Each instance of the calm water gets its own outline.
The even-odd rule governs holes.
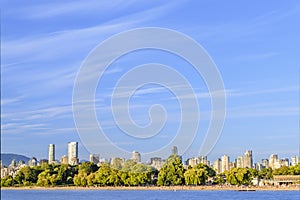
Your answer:
[[[110,199],[108,200],[123,199],[138,200],[143,199],[156,200],[160,199],[164,200],[187,200],[200,199],[211,200],[220,199],[224,200],[239,199],[248,200],[252,199],[275,200],[294,200],[292,199],[299,200],[300,198],[300,191],[260,191],[250,192],[228,191],[118,191],[86,190],[88,191],[81,190],[77,191],[71,190],[48,190],[44,191],[38,190],[1,190],[1,200],[24,200],[28,199],[47,200],[65,200],[69,199],[76,200],[87,200]]]

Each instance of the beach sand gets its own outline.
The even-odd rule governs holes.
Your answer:
[[[181,190],[233,190],[237,190],[247,191],[247,190],[251,191],[255,190],[264,191],[300,191],[300,187],[299,185],[297,186],[288,186],[284,187],[282,186],[278,187],[272,186],[257,187],[253,186],[249,187],[243,186],[244,187],[232,186],[164,186],[160,187],[156,186],[139,186],[133,187],[135,186],[129,187],[122,186],[114,187],[113,186],[107,187],[93,187],[95,186],[85,187],[70,186],[60,187],[40,187],[36,186],[18,187],[1,187],[1,190],[174,190],[172,191]]]

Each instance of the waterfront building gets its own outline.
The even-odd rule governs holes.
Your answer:
[[[12,163],[8,166],[12,167],[16,167],[17,166],[17,162],[14,158],[11,162]]]
[[[218,158],[215,162],[214,161],[213,167],[217,174],[222,173],[222,164],[221,159]]]
[[[269,168],[269,160],[267,159],[262,159],[262,167],[265,168]]]
[[[193,167],[199,164],[205,164],[209,166],[210,166],[210,162],[208,161],[207,156],[201,156],[199,157],[189,158],[186,162],[186,164],[192,167]]]
[[[244,160],[242,156],[238,156],[236,160],[236,167],[239,168],[243,168],[244,166]]]
[[[125,162],[125,158],[122,158],[114,157],[110,159],[110,166],[115,169],[119,170],[124,166]]]
[[[226,155],[223,155],[221,158],[221,173],[223,173],[225,171],[229,170],[230,157]]]
[[[78,164],[78,142],[69,142],[68,145],[68,162],[70,165],[74,165]]]
[[[236,168],[236,166],[235,162],[230,162],[229,165],[229,170],[230,170],[234,168]]]
[[[34,157],[32,157],[28,162],[28,164],[30,167],[37,166],[37,159]]]
[[[244,167],[247,168],[253,168],[253,163],[252,150],[247,150],[246,152],[245,150],[244,157]]]
[[[259,171],[263,168],[262,164],[261,164],[258,162],[254,164],[254,169],[258,170]]]
[[[299,164],[299,156],[293,156],[291,159],[291,166],[297,166],[295,165]]]
[[[61,164],[69,164],[68,160],[68,156],[64,155],[61,157]]]
[[[199,157],[200,163],[205,164],[209,166],[210,164],[210,163],[207,158],[207,156],[201,156]]]
[[[141,156],[139,152],[135,151],[133,151],[131,159],[138,163],[141,163]]]
[[[98,154],[90,154],[89,160],[91,163],[98,164],[100,160],[100,155]]]
[[[71,158],[71,159],[69,164],[72,165],[78,165],[79,163],[79,159],[75,157]]]
[[[172,155],[178,155],[178,150],[177,146],[173,146],[172,149]]]
[[[48,160],[46,159],[41,159],[39,162],[40,167],[41,166],[46,163],[48,163]]]
[[[187,165],[193,167],[200,163],[200,159],[197,157],[193,157],[195,158],[189,158],[186,163]]]
[[[279,164],[280,162],[280,167],[285,166],[289,166],[289,159],[287,158],[283,158],[285,159],[280,159]]]
[[[50,164],[54,163],[55,159],[55,145],[53,144],[49,144],[48,149],[48,160],[49,164]]]
[[[280,168],[280,163],[279,162],[278,155],[276,154],[271,154],[269,158],[269,167],[272,167],[270,168],[275,169]]]
[[[153,157],[155,158],[150,158],[150,165],[155,168],[155,169],[160,170],[165,162],[161,159],[163,158],[157,157]]]

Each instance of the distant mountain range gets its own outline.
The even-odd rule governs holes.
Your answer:
[[[8,153],[1,153],[0,156],[0,160],[2,161],[2,165],[7,166],[9,166],[14,158],[17,162],[18,163],[19,161],[23,161],[27,164],[30,159],[31,158],[29,158],[25,156],[16,154]]]

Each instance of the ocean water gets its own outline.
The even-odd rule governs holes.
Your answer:
[[[65,200],[69,199],[76,200],[98,200],[105,199],[114,200],[118,199],[139,200],[143,199],[156,200],[189,200],[198,199],[213,200],[217,199],[228,200],[237,199],[248,200],[252,199],[273,200],[300,200],[300,191],[250,191],[246,192],[236,191],[178,191],[142,190],[138,191],[126,190],[121,191],[103,190],[1,190],[1,200],[25,200],[29,199],[40,200]]]

